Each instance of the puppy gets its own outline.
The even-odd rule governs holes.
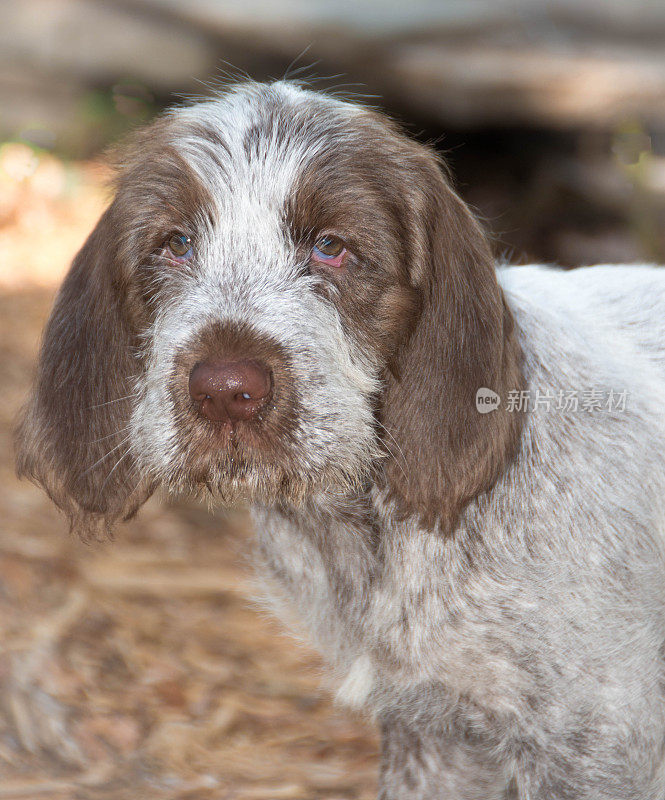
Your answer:
[[[339,699],[370,711],[380,723],[383,741],[380,798],[406,800],[658,800],[665,796],[665,271],[643,266],[589,268],[568,273],[537,266],[497,270],[482,230],[452,188],[436,155],[374,111],[282,82],[239,85],[208,101],[168,112],[128,145],[117,180],[116,196],[70,268],[45,331],[35,387],[18,429],[18,471],[41,484],[80,534],[91,538],[132,515],[156,488],[212,493],[223,502],[250,502],[257,532],[257,561],[276,612],[299,618],[339,681]]]

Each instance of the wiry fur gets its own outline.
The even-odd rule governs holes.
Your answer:
[[[208,490],[225,500],[250,499],[257,530],[257,560],[277,613],[300,614],[302,627],[331,663],[342,700],[375,713],[384,739],[381,800],[509,800],[660,800],[665,797],[665,413],[665,271],[644,267],[595,267],[568,274],[539,266],[495,271],[483,233],[442,174],[435,156],[375,113],[286,84],[240,86],[214,100],[168,113],[129,148],[115,200],[73,264],[46,330],[36,387],[18,432],[18,470],[38,480],[85,534],[133,512],[155,486]],[[222,430],[201,417],[186,391],[192,366],[209,357],[258,357],[273,375],[274,393],[259,418]],[[510,412],[505,403],[509,391],[631,393],[625,410]],[[348,242],[350,256],[341,272],[314,269],[308,258],[319,232],[334,232]],[[196,256],[185,265],[171,261],[161,245],[174,229],[192,233]],[[474,395],[481,386],[495,390],[505,400],[492,414],[477,414]]]

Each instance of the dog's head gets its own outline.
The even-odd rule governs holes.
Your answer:
[[[372,480],[384,486],[402,509],[431,521],[452,522],[468,499],[492,485],[515,447],[517,418],[500,410],[481,416],[474,405],[477,388],[488,387],[500,393],[519,384],[518,353],[486,240],[465,206],[450,187],[433,151],[406,138],[397,127],[375,112],[285,83],[240,85],[213,100],[167,113],[128,144],[119,172],[115,198],[75,260],[62,287],[45,332],[35,389],[18,429],[18,471],[38,480],[84,534],[132,514],[158,484],[174,489],[208,489],[226,501],[298,502],[319,492],[352,492]]]

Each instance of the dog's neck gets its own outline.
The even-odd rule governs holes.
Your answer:
[[[437,638],[446,627],[447,604],[435,610],[422,604],[422,598],[434,592],[439,597],[452,596],[455,581],[457,590],[463,589],[450,538],[439,531],[423,528],[414,520],[403,520],[381,490],[373,490],[342,502],[332,496],[299,510],[253,509],[257,538],[257,558],[266,598],[278,616],[317,647],[339,678],[341,700],[354,706],[368,702],[369,693],[386,690],[386,686],[407,686],[429,674],[442,673]],[[468,539],[469,533],[463,524],[458,535]]]

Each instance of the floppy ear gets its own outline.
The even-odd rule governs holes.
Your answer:
[[[115,202],[103,216],[74,261],[58,295],[44,334],[33,394],[23,411],[16,433],[17,472],[42,485],[52,499],[69,517],[73,529],[85,537],[95,537],[108,530],[115,521],[133,514],[150,493],[139,485],[131,455],[127,448],[127,434],[133,378],[141,367],[135,355],[135,339],[119,262],[117,239],[121,231]]]
[[[520,414],[507,412],[505,404],[508,391],[522,388],[520,354],[511,315],[497,281],[493,259],[487,240],[466,206],[446,182],[439,162],[432,152],[417,144],[417,157],[405,185],[411,188],[411,279],[421,292],[421,311],[406,342],[401,346],[389,375],[381,414],[390,441],[385,442],[394,455],[387,460],[383,478],[388,492],[403,514],[417,514],[428,527],[439,522],[444,532],[453,528],[468,501],[492,486],[517,450],[521,425]],[[501,407],[483,415],[476,408],[476,391],[484,386],[502,396]]]

